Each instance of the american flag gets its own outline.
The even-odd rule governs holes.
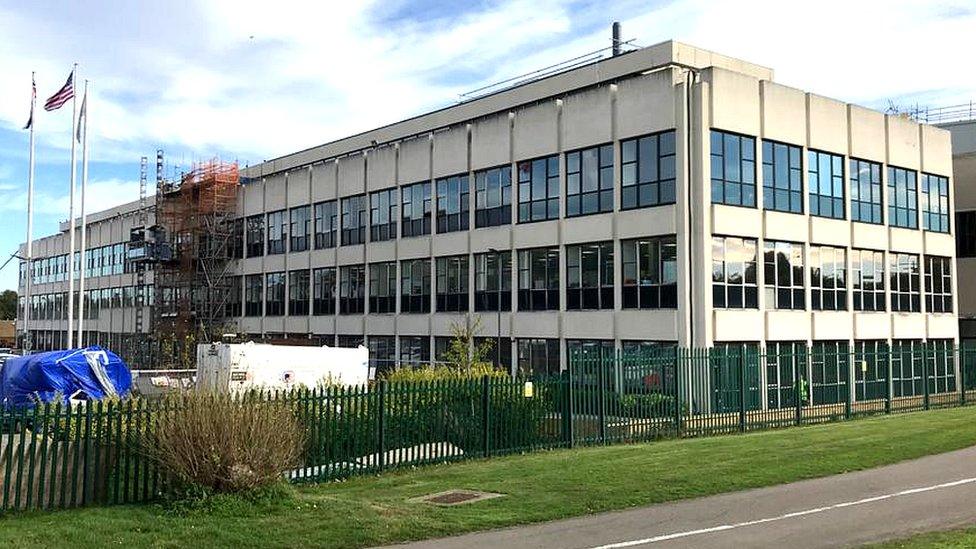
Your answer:
[[[33,123],[34,110],[36,99],[36,82],[32,73],[32,94],[30,115],[28,120],[26,124],[23,129],[29,129],[32,127]]]
[[[74,90],[73,83],[74,71],[72,71],[63,87],[46,101],[44,107],[46,111],[52,111],[58,109],[63,106],[66,102],[74,97]]]

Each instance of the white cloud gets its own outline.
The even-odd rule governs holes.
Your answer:
[[[119,179],[91,180],[86,186],[85,199],[87,213],[97,212],[139,199],[139,182]],[[36,190],[34,200],[35,214],[39,216],[51,216],[62,221],[68,219],[69,192],[53,193],[47,190]],[[0,212],[26,212],[27,194],[25,189],[12,185],[0,185]],[[81,196],[80,181],[76,186],[74,210],[76,216],[80,216]]]
[[[89,11],[75,11],[58,18],[49,10],[0,6],[0,34],[6,38],[0,62],[9,78],[0,89],[0,122],[18,128],[26,117],[30,70],[37,69],[40,101],[62,83],[74,55],[81,64],[82,77],[92,77],[92,159],[127,163],[163,144],[203,159],[220,151],[248,162],[277,156],[394,121],[445,104],[478,85],[521,73],[608,44],[608,26],[589,32],[583,22],[620,17],[625,35],[644,45],[674,38],[773,67],[780,82],[841,99],[876,104],[887,98],[938,102],[963,100],[976,93],[976,73],[959,66],[976,21],[972,3],[959,0],[824,1],[802,8],[793,2],[689,0],[658,5],[621,0],[609,11],[603,3],[584,5],[547,0],[508,0],[430,21],[388,21],[377,19],[390,4],[375,2],[308,2],[280,0],[272,7],[258,1],[200,0],[177,10],[92,2]],[[66,110],[38,115],[40,141],[50,146],[66,148],[71,119]],[[411,10],[410,3],[393,7]]]

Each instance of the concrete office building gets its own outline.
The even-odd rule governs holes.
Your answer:
[[[953,189],[956,196],[954,232],[957,240],[957,270],[960,281],[969,281],[969,284],[960,284],[958,313],[960,326],[960,337],[965,340],[976,340],[976,288],[971,281],[976,280],[976,105],[949,107],[937,110],[932,117],[953,119],[939,125],[951,133],[952,137],[953,171]]]
[[[775,84],[771,69],[676,42],[665,42],[512,87],[437,111],[249,167],[237,201],[239,240],[234,252],[233,302],[227,306],[242,333],[349,344],[365,339],[376,359],[410,362],[432,358],[446,345],[453,324],[480,321],[481,337],[502,339],[502,361],[524,371],[557,370],[571,350],[581,345],[622,349],[663,344],[700,347],[724,344],[844,346],[913,345],[925,341],[957,342],[955,246],[950,227],[952,166],[949,131]],[[117,333],[127,326],[126,290],[133,278],[114,262],[111,273],[91,279],[91,287],[122,287],[86,326],[99,333]],[[93,246],[122,244],[137,206],[132,203],[92,218]],[[57,235],[39,241],[37,258],[65,253],[65,236]],[[64,281],[37,283],[35,294],[63,293]],[[37,320],[33,329],[55,334],[64,320]]]

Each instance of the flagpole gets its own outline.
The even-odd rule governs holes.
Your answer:
[[[81,194],[81,234],[80,253],[79,286],[78,329],[77,338],[79,347],[83,346],[84,301],[85,297],[86,243],[86,215],[85,200],[88,175],[88,161],[87,138],[88,116],[87,93],[89,83],[86,78],[82,109],[82,114],[84,118],[84,127],[80,126],[82,121],[78,120],[79,128],[82,133],[82,171]]]
[[[35,143],[34,134],[36,122],[34,118],[34,111],[36,104],[36,95],[35,72],[32,72],[32,95],[30,123],[29,152],[29,169],[27,201],[26,256],[26,272],[24,308],[24,320],[23,324],[24,332],[24,353],[29,355],[32,349],[30,326],[32,278],[32,261],[33,257],[32,250],[33,214],[34,174],[34,157]]]
[[[69,216],[68,215],[69,233],[68,276],[68,308],[67,331],[67,342],[68,348],[75,348],[73,341],[74,297],[74,262],[75,240],[74,205],[74,199],[76,176],[76,140],[77,106],[76,93],[72,93],[72,106],[73,110],[72,119],[70,167]],[[74,63],[72,73],[72,87],[77,83],[77,63]]]

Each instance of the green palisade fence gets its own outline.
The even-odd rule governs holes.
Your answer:
[[[976,346],[956,347],[946,342],[849,346],[843,342],[809,348],[801,344],[778,345],[766,352],[747,344],[707,349],[662,348],[638,353],[587,352],[571,355],[568,366],[558,375],[533,378],[487,377],[423,382],[378,382],[358,387],[322,387],[311,390],[266,393],[265,398],[286,402],[305,433],[301,463],[286,475],[294,483],[320,482],[404,467],[558,448],[737,433],[972,403],[976,394]],[[52,404],[0,412],[0,510],[51,509],[151,501],[171,489],[172,483],[146,452],[159,416],[173,412],[176,401],[139,399],[68,406]]]

